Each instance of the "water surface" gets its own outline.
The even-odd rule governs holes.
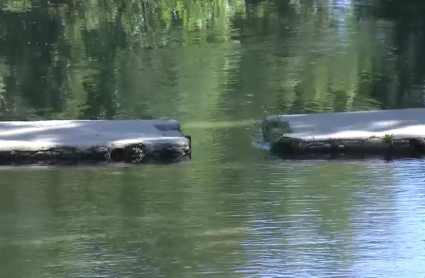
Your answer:
[[[0,13],[0,120],[172,117],[180,121],[184,132],[193,138],[193,160],[177,164],[141,167],[118,165],[99,167],[10,167],[0,169],[0,277],[370,277],[425,277],[425,242],[424,162],[420,160],[298,161],[282,160],[253,145],[259,134],[258,122],[264,115],[420,107],[424,106],[424,17],[420,6],[393,7],[384,3],[373,5],[367,1],[220,1],[95,1],[13,1],[3,0]]]

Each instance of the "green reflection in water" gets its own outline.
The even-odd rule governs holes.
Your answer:
[[[412,268],[402,258],[422,255],[421,250],[390,252],[415,231],[414,216],[401,229],[397,226],[399,214],[423,216],[421,208],[410,206],[411,211],[399,208],[416,197],[408,191],[396,191],[401,182],[394,175],[394,164],[378,162],[323,162],[306,163],[283,161],[251,146],[258,134],[261,117],[268,114],[379,109],[423,106],[424,68],[421,61],[424,57],[423,20],[420,15],[405,10],[393,12],[386,6],[357,5],[357,1],[261,1],[47,1],[4,0],[0,6],[0,119],[148,118],[171,117],[180,121],[184,132],[193,138],[193,160],[176,165],[136,167],[12,169],[0,171],[0,277],[133,277],[141,274],[145,277],[220,277],[275,276],[284,274],[357,276],[387,273],[386,277],[394,277],[388,268],[373,269],[374,262],[397,261],[402,269]],[[412,166],[399,166],[399,171],[407,173]],[[413,238],[418,247],[423,237],[419,235]]]

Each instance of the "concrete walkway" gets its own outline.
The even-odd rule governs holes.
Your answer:
[[[325,113],[302,115],[269,116],[264,118],[262,126],[264,140],[271,143],[272,147],[284,153],[315,153],[319,152],[330,153],[351,153],[362,152],[366,154],[371,153],[389,152],[396,153],[417,154],[424,153],[425,123],[425,109],[410,109],[375,111],[336,113]]]
[[[180,130],[180,125],[176,120],[90,120],[36,121],[27,122],[23,121],[0,122],[0,163],[5,164],[18,162],[31,163],[40,161],[75,160],[107,160],[131,162],[141,162],[150,159],[164,159],[172,157],[185,157],[190,155],[190,139],[186,138]]]

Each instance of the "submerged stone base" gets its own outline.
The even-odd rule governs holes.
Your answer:
[[[306,157],[309,155],[319,157],[323,156],[332,157],[345,157],[343,156],[360,157],[381,155],[392,156],[412,156],[425,155],[425,138],[407,138],[395,139],[390,134],[381,138],[373,137],[362,139],[351,140],[347,139],[311,140],[305,141],[283,136],[272,144],[272,149],[273,151],[282,155]]]
[[[184,144],[164,144],[161,146],[153,146],[142,142],[138,144],[131,144],[123,147],[111,148],[100,146],[93,147],[89,149],[81,149],[70,146],[61,146],[33,151],[18,150],[6,151],[0,151],[0,165],[19,164],[64,164],[82,162],[113,162],[136,163],[159,162],[176,162],[190,157],[190,149],[188,145]]]
[[[272,151],[286,157],[300,157],[305,158],[310,157],[361,157],[381,155],[390,156],[421,156],[425,154],[425,109],[403,109],[401,110],[371,111],[363,112],[335,113],[280,116],[269,116],[264,119],[262,128],[264,140],[270,143]]]
[[[191,154],[191,137],[183,135],[180,130],[180,125],[174,120],[115,120],[106,121],[100,120],[98,121],[50,121],[28,122],[6,122],[0,123],[0,165],[21,164],[75,164],[79,162],[89,163],[106,162],[140,163],[155,162],[173,162],[189,158]]]

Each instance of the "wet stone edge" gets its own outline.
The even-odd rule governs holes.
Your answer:
[[[386,135],[382,137],[373,136],[363,139],[336,139],[316,140],[313,138],[310,140],[302,140],[294,138],[282,136],[271,144],[271,150],[280,155],[295,156],[318,155],[330,155],[339,156],[352,155],[357,156],[377,155],[381,154],[388,155],[396,155],[416,156],[425,154],[425,138],[395,138],[391,135]]]
[[[174,143],[144,143],[130,144],[120,148],[109,148],[105,146],[95,146],[88,149],[80,149],[76,147],[68,146],[60,146],[53,148],[45,149],[34,151],[22,151],[18,150],[8,151],[0,151],[0,165],[42,164],[47,164],[51,165],[60,164],[76,164],[79,162],[91,163],[106,162],[130,163],[137,164],[152,162],[176,162],[185,159],[191,159],[191,136],[184,136],[189,139],[188,143],[182,142]]]

